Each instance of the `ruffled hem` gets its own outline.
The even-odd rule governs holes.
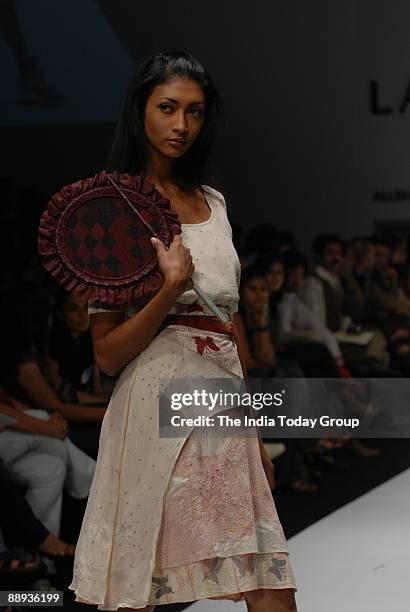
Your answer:
[[[245,599],[244,593],[258,589],[284,589],[289,588],[297,591],[295,580],[288,553],[253,553],[224,557],[219,557],[207,559],[174,568],[161,568],[155,567],[152,578],[150,595],[146,605],[163,605],[173,603],[193,602],[203,599],[232,600],[236,603]],[[98,610],[116,610],[122,607],[137,607],[128,602],[123,602],[119,600],[115,607],[107,607],[102,604],[98,605]],[[75,602],[96,605],[97,602],[91,602],[76,595]]]
[[[251,553],[226,557],[215,557],[173,568],[155,568],[153,573],[151,590],[148,603],[157,605],[181,602],[188,602],[203,599],[227,599],[237,602],[245,599],[243,593],[248,591],[262,588],[273,589],[291,588],[297,590],[294,576],[289,560],[289,553]]]

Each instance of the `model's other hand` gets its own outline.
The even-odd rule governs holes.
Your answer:
[[[190,252],[190,250],[183,245],[181,235],[176,233],[168,249],[165,246],[162,241],[153,237],[150,239],[157,254],[160,268],[164,276],[164,282],[172,286],[182,293],[192,285],[191,278],[194,270],[194,266]]]

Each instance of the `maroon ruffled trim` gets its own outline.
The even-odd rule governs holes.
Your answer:
[[[38,249],[44,267],[53,277],[60,284],[68,291],[77,293],[86,300],[98,301],[104,304],[121,304],[139,299],[158,291],[163,283],[163,277],[156,257],[147,263],[147,270],[136,283],[134,274],[118,279],[97,279],[76,265],[67,256],[65,246],[65,234],[66,224],[73,208],[91,192],[97,193],[104,189],[104,194],[119,195],[107,178],[107,171],[102,171],[93,176],[65,186],[51,198],[40,220],[38,243]],[[160,229],[158,236],[168,247],[174,235],[182,233],[181,226],[176,212],[171,210],[169,200],[163,197],[153,184],[138,176],[114,173],[112,177],[134,204],[135,194],[158,209],[158,218]]]

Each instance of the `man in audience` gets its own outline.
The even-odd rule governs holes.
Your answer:
[[[391,249],[389,241],[386,237],[381,237],[375,236],[372,241],[374,249],[374,265],[370,280],[369,306],[372,306],[376,313],[382,312],[395,317],[402,317],[402,322],[409,325],[410,309],[410,300],[399,286],[396,270],[390,264]]]
[[[299,295],[319,321],[320,321],[333,333],[350,330],[353,323],[366,324],[364,320],[354,320],[352,308],[347,307],[349,295],[346,294],[343,282],[345,270],[345,256],[343,242],[337,234],[321,234],[314,239],[313,246],[315,261],[315,266],[313,275],[307,278],[299,287]],[[373,367],[382,368],[387,364],[386,346],[387,342],[382,332],[378,329],[373,329],[373,338],[366,346],[362,346],[348,342],[339,342],[345,361],[352,367],[361,367],[370,358]]]

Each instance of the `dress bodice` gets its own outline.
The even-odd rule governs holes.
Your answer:
[[[211,210],[209,218],[203,222],[194,224],[181,224],[182,235],[182,241],[185,247],[189,248],[195,268],[192,277],[193,282],[206,292],[217,305],[225,306],[231,314],[238,310],[239,295],[238,291],[241,273],[240,262],[232,241],[232,229],[228,219],[224,196],[218,191],[209,186],[203,185],[204,194]],[[137,306],[132,303],[114,306],[89,302],[89,314],[115,310],[126,311],[128,317],[135,313]],[[187,289],[178,299],[176,304],[190,305],[198,301],[198,297],[194,289]]]

